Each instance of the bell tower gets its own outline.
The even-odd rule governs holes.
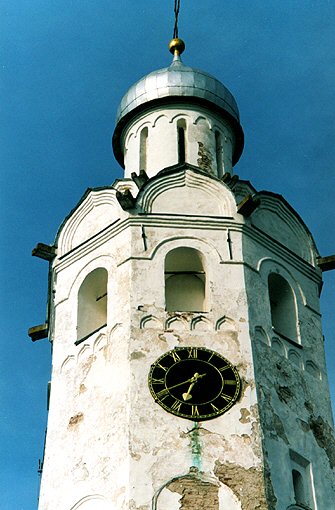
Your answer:
[[[319,306],[322,277],[320,258],[311,235],[303,221],[282,196],[266,191],[258,192],[249,181],[239,179],[232,171],[243,151],[243,134],[237,104],[228,89],[213,76],[185,65],[180,58],[185,46],[177,37],[169,45],[174,58],[170,66],[148,74],[129,89],[120,102],[113,139],[114,155],[124,170],[124,177],[110,186],[88,190],[61,225],[54,246],[38,245],[34,254],[50,260],[48,320],[44,326],[30,329],[32,340],[48,335],[53,347],[50,401],[39,510],[283,510],[329,510],[334,500],[334,439]]]

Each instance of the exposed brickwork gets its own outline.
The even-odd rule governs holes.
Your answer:
[[[203,169],[209,172],[209,173],[213,173],[212,164],[212,156],[210,151],[206,148],[202,142],[198,142],[198,154],[199,158],[197,160],[198,166]]]
[[[217,462],[216,467],[215,474],[223,484],[227,485],[235,494],[241,502],[242,510],[274,510],[274,507],[268,505],[266,499],[265,494],[264,479],[262,470],[254,468],[246,469],[238,465],[228,464],[223,465]]]
[[[167,487],[170,491],[175,492],[181,495],[180,505],[180,510],[219,510],[218,486],[212,484],[201,480],[195,476],[189,474],[189,476],[177,479],[170,483]]]

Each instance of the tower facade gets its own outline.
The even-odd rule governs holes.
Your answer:
[[[170,67],[151,73],[130,88],[120,103],[113,140],[114,154],[125,170],[124,178],[105,188],[89,189],[60,227],[51,256],[49,317],[47,327],[53,346],[51,391],[39,510],[180,510],[255,510],[294,509],[329,510],[334,501],[334,440],[319,307],[321,272],[317,264],[318,253],[310,233],[300,217],[281,196],[268,192],[257,192],[249,182],[238,179],[231,170],[243,151],[243,133],[235,100],[223,84],[206,73],[185,66],[180,60],[181,42],[177,39],[172,45],[174,59]]]

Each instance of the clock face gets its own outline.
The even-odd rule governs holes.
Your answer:
[[[149,375],[149,389],[155,401],[167,411],[177,416],[195,421],[202,421],[212,419],[224,413],[230,409],[239,397],[241,383],[237,370],[229,361],[219,354],[211,350],[201,347],[178,347],[162,355],[151,367]]]

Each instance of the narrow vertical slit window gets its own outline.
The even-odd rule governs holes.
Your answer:
[[[186,160],[186,142],[185,137],[186,127],[186,123],[184,119],[180,119],[177,123],[177,128],[178,150],[178,163],[184,163]]]
[[[294,490],[295,502],[298,504],[306,504],[306,497],[305,493],[303,477],[301,473],[297,470],[293,468],[292,473],[293,486]]]
[[[77,341],[91,334],[108,323],[107,322],[107,270],[103,268],[97,268],[87,275],[80,287],[78,294],[77,334]]]
[[[148,129],[149,128],[145,127],[141,130],[140,135],[140,170],[147,170],[147,155],[148,135]]]
[[[292,508],[299,508],[307,510],[314,510],[316,506],[315,492],[313,480],[312,466],[308,459],[305,458],[296,452],[291,450],[289,451],[291,465],[292,485]]]
[[[217,171],[217,175],[219,178],[222,177],[223,173],[223,156],[222,135],[217,131],[215,131],[215,141],[216,159]]]

